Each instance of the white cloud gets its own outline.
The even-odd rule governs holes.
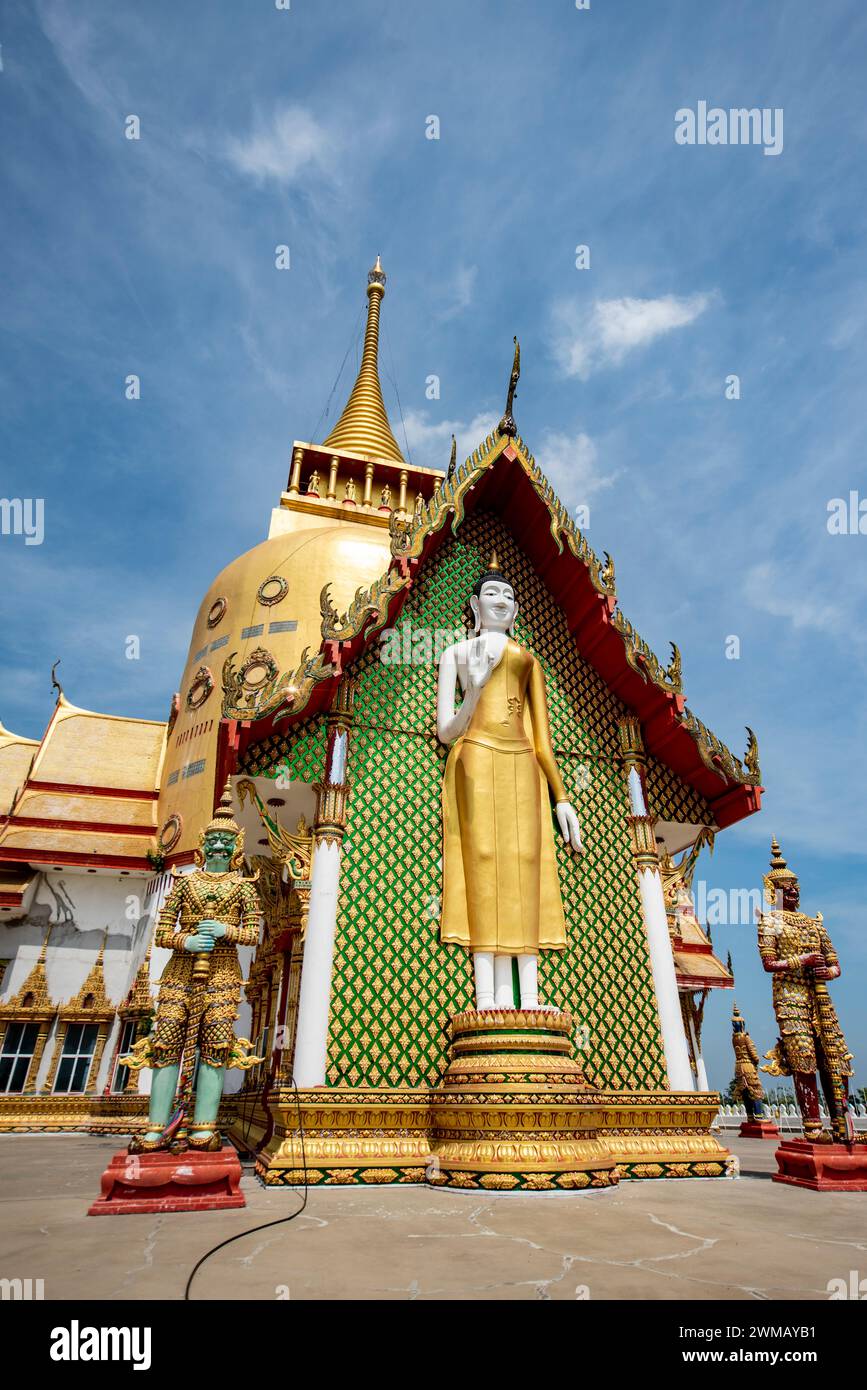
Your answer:
[[[773,617],[787,620],[795,630],[810,629],[826,632],[841,628],[841,614],[838,607],[822,599],[812,587],[807,594],[798,594],[794,591],[791,573],[783,577],[772,562],[767,561],[753,566],[744,577],[743,590],[746,598],[758,609]]]
[[[333,161],[334,142],[332,137],[304,107],[291,105],[275,111],[268,122],[259,117],[252,132],[244,138],[231,137],[225,144],[225,154],[230,163],[241,172],[261,182],[273,181],[282,184],[293,183],[302,171],[312,168],[327,173]]]
[[[500,416],[481,412],[468,421],[450,420],[431,422],[426,411],[408,411],[403,420],[414,462],[421,466],[445,470],[449,460],[452,434],[456,436],[458,465],[493,431]]]
[[[604,474],[597,468],[598,450],[589,435],[580,431],[574,434],[546,431],[535,454],[537,462],[563,502],[568,506],[586,503],[600,491],[611,487],[618,473]],[[445,470],[450,454],[452,433],[456,436],[458,466],[496,427],[500,416],[481,412],[468,421],[450,420],[431,422],[426,411],[408,411],[404,422],[414,462],[422,466]]]
[[[714,298],[712,294],[699,293],[685,297],[669,295],[654,299],[621,298],[595,301],[590,310],[583,310],[573,302],[560,303],[554,310],[554,356],[564,374],[585,380],[595,371],[605,367],[619,365],[629,353],[676,329],[691,324],[703,313]]]
[[[540,447],[535,453],[537,461],[562,501],[569,507],[588,503],[596,493],[611,486],[617,477],[617,471],[605,475],[597,468],[598,452],[595,444],[587,433],[580,431],[574,435],[546,430],[542,437]]]
[[[106,59],[111,50],[110,36],[103,36],[99,27],[64,0],[38,0],[37,14],[40,25],[68,76],[91,106],[118,123],[122,118],[122,95],[109,73],[110,64]]]

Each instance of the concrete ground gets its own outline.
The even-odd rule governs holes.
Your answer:
[[[827,1300],[829,1279],[867,1276],[867,1194],[819,1194],[772,1183],[774,1143],[734,1139],[725,1141],[741,1160],[740,1180],[630,1181],[609,1192],[504,1195],[437,1191],[416,1187],[312,1189],[306,1211],[295,1220],[245,1237],[214,1255],[195,1276],[192,1299],[486,1299]],[[293,1212],[301,1197],[290,1189],[263,1189],[246,1168],[242,1186],[248,1203],[245,1210],[178,1215],[89,1218],[85,1210],[98,1193],[100,1173],[119,1145],[116,1137],[7,1135],[0,1137],[0,1278],[42,1278],[46,1299],[179,1299],[195,1261],[225,1237]]]

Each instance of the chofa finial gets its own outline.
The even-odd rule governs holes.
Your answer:
[[[498,433],[504,436],[513,437],[518,433],[513,416],[513,405],[520,373],[520,345],[516,335],[513,339],[515,346],[513,363],[504,415],[498,426]]]

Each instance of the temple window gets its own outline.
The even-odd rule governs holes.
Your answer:
[[[56,1095],[85,1091],[96,1045],[99,1028],[97,1024],[70,1023],[67,1027],[53,1091]]]
[[[119,1046],[116,1053],[118,1058],[126,1055],[130,1052],[137,1039],[138,1020],[132,1017],[124,1022]],[[130,1077],[130,1069],[119,1062],[116,1062],[111,1088],[112,1093],[122,1093],[128,1088]]]
[[[35,1053],[39,1034],[39,1025],[34,1022],[11,1022],[7,1028],[0,1054],[0,1093],[19,1092],[24,1090],[29,1069]]]

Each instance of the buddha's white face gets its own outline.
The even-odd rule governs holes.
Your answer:
[[[480,631],[507,633],[513,625],[518,609],[513,589],[509,583],[504,581],[487,580],[484,584],[478,597],[474,595],[471,599],[471,607],[474,614]]]

